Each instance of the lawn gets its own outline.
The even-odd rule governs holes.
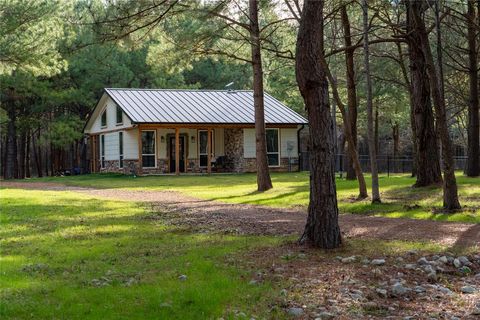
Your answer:
[[[115,174],[98,174],[79,176],[33,179],[29,181],[44,181],[59,182],[71,185],[101,188],[118,188],[144,190],[174,190],[199,198],[227,202],[263,205],[275,207],[304,207],[308,205],[309,192],[308,183],[308,173],[302,172],[294,173],[272,173],[272,180],[274,185],[273,189],[263,193],[256,192],[256,176],[252,174],[231,174],[204,176],[154,176],[134,177]],[[445,214],[439,213],[442,203],[442,192],[441,187],[411,188],[415,180],[408,175],[380,176],[380,183],[383,203],[372,205],[369,200],[355,201],[355,197],[358,193],[356,181],[348,181],[344,179],[337,179],[337,191],[339,202],[339,208],[342,213],[367,214],[395,218],[402,218],[425,219],[474,223],[480,223],[480,178],[468,178],[458,173],[457,179],[461,204],[465,207],[462,212],[454,214]]]
[[[277,319],[288,318],[285,311],[294,301],[286,303],[281,289],[291,285],[290,280],[282,278],[266,279],[252,284],[251,280],[260,272],[269,272],[273,265],[289,265],[296,259],[305,260],[303,250],[291,242],[296,238],[280,237],[226,235],[220,230],[214,233],[196,232],[182,227],[174,227],[158,212],[127,199],[120,201],[107,200],[71,191],[48,191],[2,188],[0,202],[0,319],[217,319],[221,317],[225,319]],[[330,252],[316,251],[307,255],[318,256],[321,261],[335,261],[335,256],[363,255],[372,258],[383,256],[391,260],[413,248],[423,253],[438,253],[459,250],[457,254],[476,252],[478,248],[447,248],[434,243],[395,241],[375,241],[348,239],[342,248]],[[86,185],[95,185],[138,188],[176,188],[188,182],[227,178],[231,181],[243,180],[247,191],[251,187],[252,175],[199,177],[158,177],[132,178],[106,175],[77,177],[53,180]],[[295,175],[274,175],[275,183],[280,186],[282,180],[291,180]],[[200,186],[190,186],[189,193],[202,195]],[[158,184],[168,181],[177,185],[168,187]],[[274,252],[273,257],[262,254],[270,251]],[[187,275],[185,280],[180,279],[180,275]]]
[[[232,318],[234,310],[241,310],[249,315],[262,316],[266,310],[258,307],[275,292],[269,283],[249,285],[250,274],[236,265],[235,257],[243,252],[250,251],[259,246],[273,245],[282,240],[277,238],[229,236],[217,234],[193,234],[167,226],[160,221],[152,218],[152,213],[133,202],[118,202],[101,200],[69,192],[1,189],[0,243],[1,250],[0,305],[0,318],[23,319],[27,318],[40,319],[147,319],[160,318],[167,319]],[[179,275],[187,275],[185,282],[179,279]]]

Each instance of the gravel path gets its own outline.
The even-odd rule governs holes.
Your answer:
[[[275,208],[243,204],[229,204],[213,201],[197,199],[177,192],[167,191],[139,191],[115,189],[102,189],[73,187],[50,183],[35,183],[7,182],[3,181],[1,185],[5,187],[48,190],[69,190],[93,196],[128,201],[136,201],[146,203],[153,208],[152,218],[169,218],[173,223],[205,230],[232,232],[244,234],[277,235],[301,234],[306,218],[306,210]],[[370,239],[399,240],[430,241],[449,246],[467,246],[480,245],[480,224],[473,224],[404,219],[396,219],[347,214],[342,214],[340,218],[340,226],[344,236],[349,237]]]

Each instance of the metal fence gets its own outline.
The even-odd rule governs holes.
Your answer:
[[[413,169],[413,157],[395,157],[388,155],[381,155],[377,157],[377,164],[379,173],[411,173]],[[335,154],[335,171],[341,175],[346,171],[346,154]],[[310,171],[309,153],[307,152],[300,152],[299,167],[301,171]],[[360,164],[363,172],[370,172],[370,159],[368,155],[359,155]],[[466,156],[455,156],[455,170],[464,170],[467,158]]]

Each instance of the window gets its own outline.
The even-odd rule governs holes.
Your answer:
[[[122,109],[118,106],[116,106],[116,124],[119,125],[123,123],[123,113]]]
[[[123,132],[119,132],[119,168],[123,168],[124,166],[123,162],[124,160],[123,142]]]
[[[101,157],[100,158],[101,164],[101,168],[105,168],[105,135],[101,135],[100,138],[100,153]]]
[[[199,143],[199,149],[200,167],[207,167],[208,165],[208,147],[207,143],[208,139],[208,131],[206,130],[200,130],[198,131],[199,137],[198,139]],[[214,132],[212,129],[211,134],[211,149],[212,155],[213,157],[214,149],[213,150],[214,142]]]
[[[101,127],[106,127],[107,125],[107,110],[104,110],[101,116]]]
[[[268,162],[269,166],[279,166],[280,164],[279,153],[279,130],[277,129],[266,129],[266,138],[267,154]]]
[[[156,151],[155,142],[155,131],[142,131],[142,166],[145,168],[152,168],[156,167],[156,160],[155,149]]]

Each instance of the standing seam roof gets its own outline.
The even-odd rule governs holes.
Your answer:
[[[134,123],[204,123],[239,124],[254,124],[254,114],[253,91],[247,90],[228,91],[224,90],[186,90],[152,89],[130,89],[106,88],[106,92],[124,111]],[[265,123],[270,124],[306,124],[307,120],[301,115],[289,108],[265,92],[264,98],[265,112]]]

